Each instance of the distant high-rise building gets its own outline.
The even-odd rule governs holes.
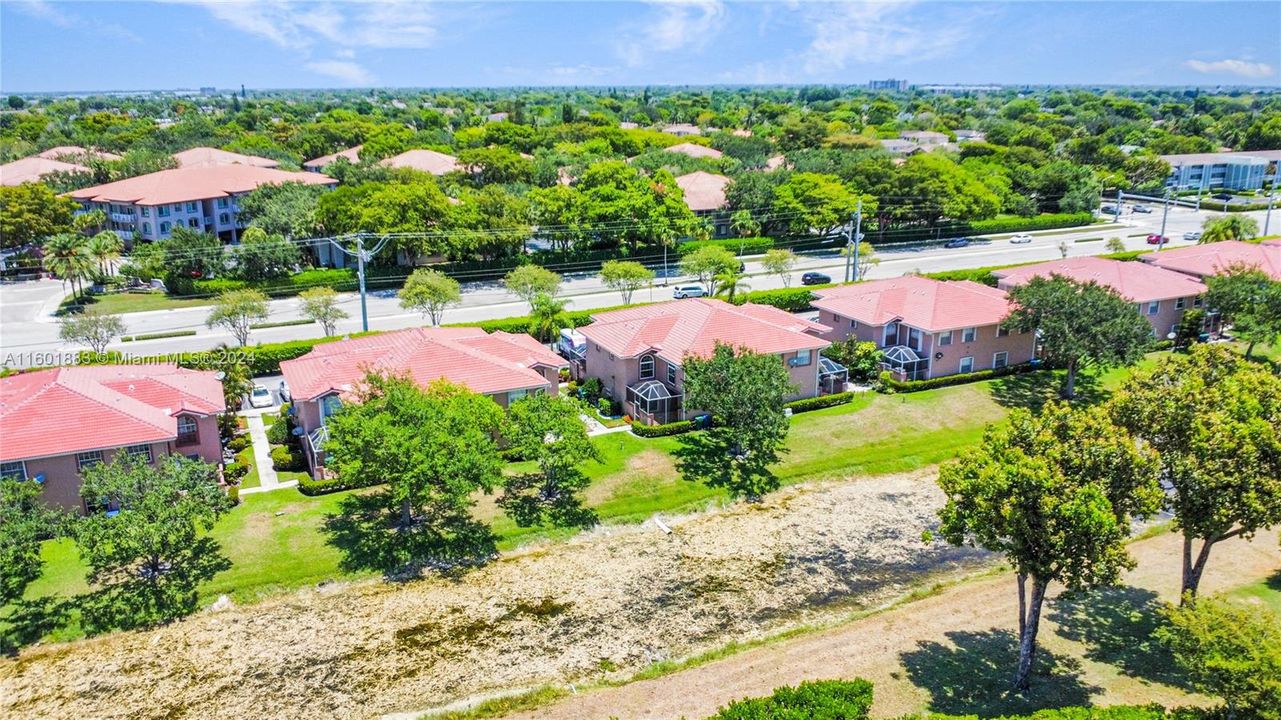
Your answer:
[[[904,80],[890,79],[884,80],[873,80],[868,82],[868,88],[872,90],[905,91],[909,88],[908,81]]]
[[[200,90],[201,95],[206,96],[211,96],[217,93],[217,87],[201,87]]]

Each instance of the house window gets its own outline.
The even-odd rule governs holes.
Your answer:
[[[850,327],[851,329],[855,329],[858,327],[858,323],[856,319],[851,319],[850,322]]]
[[[653,379],[655,370],[655,361],[653,355],[645,355],[640,358],[639,363],[639,375],[640,379],[644,380]]]
[[[677,381],[677,366],[668,362],[666,376],[669,384],[675,386]]]
[[[230,221],[230,217],[228,213],[221,213],[218,220],[220,224],[228,224]]]
[[[508,392],[507,395],[507,403],[510,405],[526,397],[527,393],[527,389],[521,389]]]
[[[189,415],[180,415],[177,420],[177,434],[176,443],[181,446],[195,444],[199,442],[197,419]]]
[[[975,342],[976,336],[976,328],[970,327],[972,328],[965,328],[962,332],[962,342],[967,343]]]
[[[158,217],[168,217],[170,214],[170,207],[166,205],[158,206]]]
[[[996,338],[1002,338],[1007,337],[1010,333],[1008,328],[998,324],[996,332]]]
[[[159,226],[159,230],[161,234],[169,234],[171,227],[171,223],[167,222],[161,222]]]
[[[1008,352],[1004,351],[1001,351],[994,354],[992,367],[995,369],[1003,368],[1008,365]]]
[[[192,228],[199,228],[199,219],[194,217],[189,219],[188,226]]]
[[[1186,306],[1186,298],[1176,298],[1175,305],[1175,310],[1183,310]]]
[[[20,460],[15,462],[10,462],[0,463],[0,479],[14,480],[23,481],[27,479],[25,463]]]
[[[189,213],[193,213],[197,212],[197,203],[193,202],[187,202],[187,210]]]
[[[151,235],[151,228],[150,223],[142,223],[142,233],[145,235]]]
[[[321,399],[319,404],[320,418],[323,425],[327,418],[337,413],[341,408],[341,399],[336,395],[328,395]]]
[[[145,206],[141,207],[141,217],[150,217],[150,208]]]
[[[1198,308],[1203,307],[1203,299],[1200,295],[1193,298],[1193,307]]]
[[[127,446],[124,451],[127,456],[141,458],[149,464],[153,462],[152,446],[146,444]]]
[[[953,341],[953,331],[949,330],[938,334],[938,346],[950,346]]]
[[[1147,315],[1154,315],[1158,313],[1160,308],[1160,301],[1153,301],[1148,303],[1147,308]]]
[[[88,468],[103,463],[103,455],[102,451],[90,451],[76,454],[77,469],[82,471]]]
[[[812,360],[812,351],[809,349],[805,349],[797,352],[794,362],[794,366],[807,366],[811,364]]]
[[[959,364],[959,373],[969,373],[973,371],[973,357],[971,356],[961,357]]]
[[[218,198],[216,206],[221,209],[228,207],[228,202],[227,198]]]

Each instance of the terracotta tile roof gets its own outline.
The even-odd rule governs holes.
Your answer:
[[[705,146],[692,143],[680,143],[664,148],[664,151],[683,154],[695,158],[708,158],[717,159],[722,157],[723,153],[714,149]]]
[[[829,328],[769,306],[750,304],[736,306],[716,299],[698,298],[672,301],[595,314],[592,323],[578,329],[588,340],[620,357],[633,357],[646,352],[655,352],[664,358],[680,364],[686,355],[709,356],[718,342],[763,353],[779,353],[826,347],[829,343],[812,333],[826,332]]]
[[[786,158],[782,155],[775,155],[768,158],[765,164],[765,170],[772,171],[784,167],[787,163]]]
[[[1281,281],[1281,240],[1273,240],[1257,244],[1238,241],[1226,241],[1166,250],[1144,255],[1138,259],[1155,266],[1200,277],[1214,275],[1236,265],[1243,265],[1256,267],[1276,280]]]
[[[383,160],[379,164],[389,167],[400,168],[410,168],[436,175],[441,175],[460,169],[457,159],[453,156],[427,149],[417,149],[408,151]]]
[[[225,411],[222,386],[213,372],[182,369],[174,365],[130,365],[65,367],[19,374],[0,379],[0,460],[11,461],[176,439],[178,414],[210,415]]]
[[[235,194],[246,193],[262,185],[296,182],[312,185],[334,185],[337,181],[321,174],[310,172],[292,172],[275,169],[234,164],[183,168],[165,170],[119,181],[74,191],[66,195],[76,199],[99,202],[114,202],[144,205],[157,205],[225,197]]]
[[[682,189],[687,206],[694,211],[707,211],[721,209],[726,205],[726,187],[732,181],[728,177],[703,171],[696,171],[675,178],[677,183]]]
[[[1022,285],[1034,277],[1048,277],[1054,273],[1081,282],[1093,282],[1113,289],[1127,300],[1137,303],[1199,295],[1205,293],[1207,289],[1203,283],[1185,274],[1174,272],[1142,263],[1121,261],[1088,256],[1047,262],[994,271],[994,275],[999,278],[1001,288]]]
[[[869,325],[878,326],[897,320],[927,332],[935,332],[996,324],[1008,314],[1012,304],[1003,291],[970,281],[941,281],[915,276],[871,281],[814,291],[819,298],[813,302],[814,306]]]
[[[702,131],[697,125],[686,123],[668,124],[662,128],[663,132],[679,136],[686,135],[701,135]]]
[[[357,146],[334,153],[318,157],[303,163],[303,167],[312,170],[318,170],[337,160],[339,158],[345,158],[354,164],[359,162],[359,152],[364,145],[357,145]]]
[[[533,368],[540,366],[561,367],[564,360],[529,336],[497,332],[489,334],[478,328],[439,328],[421,327],[366,337],[319,344],[308,355],[281,363],[281,370],[295,398],[310,400],[335,392],[346,395],[351,392],[370,371],[406,373],[423,387],[440,378],[460,384],[478,393],[489,394],[547,385],[546,379]]]
[[[33,156],[0,165],[0,185],[9,186],[15,186],[25,182],[38,182],[43,176],[56,172],[84,172],[88,169],[82,165],[51,159]]]
[[[106,160],[117,161],[123,158],[119,155],[95,149],[88,149],[77,146],[59,146],[48,149],[37,154],[36,157],[73,162],[81,158],[94,157]]]
[[[279,162],[273,159],[236,153],[209,147],[198,147],[172,154],[179,164],[179,168],[206,167],[225,165],[245,165],[264,168],[279,168]]]

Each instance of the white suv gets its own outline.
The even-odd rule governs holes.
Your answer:
[[[706,295],[706,291],[702,286],[696,285],[689,285],[685,286],[677,286],[673,292],[673,298],[677,299],[702,297]]]

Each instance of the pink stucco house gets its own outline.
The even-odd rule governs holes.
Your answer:
[[[820,370],[820,351],[831,344],[820,335],[828,328],[773,307],[753,304],[735,305],[716,299],[700,298],[673,301],[594,314],[592,323],[577,330],[585,337],[585,352],[576,365],[577,375],[601,379],[606,397],[623,403],[624,412],[642,423],[656,424],[686,419],[698,413],[699,409],[684,406],[684,362],[689,356],[708,357],[718,343],[778,356],[788,369],[795,392],[790,399],[813,397],[825,390]]]
[[[88,511],[80,495],[82,469],[110,460],[121,452],[140,456],[153,463],[168,455],[181,455],[219,465],[222,457],[217,418],[225,409],[223,389],[214,372],[182,369],[174,365],[106,365],[100,366],[66,367],[22,373],[0,379],[0,474],[7,478],[36,481],[43,485],[43,499],[48,504],[72,510]]]
[[[972,281],[939,281],[914,275],[816,290],[813,305],[819,309],[819,322],[830,328],[825,337],[839,342],[852,337],[873,342],[883,350],[886,367],[901,379],[918,380],[1021,364],[1032,360],[1035,347],[1034,334],[1005,330],[999,326],[1012,307],[1005,292]]]
[[[1007,289],[1024,284],[1034,277],[1063,276],[1082,283],[1092,282],[1113,289],[1123,298],[1135,304],[1136,310],[1151,324],[1154,337],[1160,339],[1175,331],[1187,309],[1202,308],[1207,287],[1200,280],[1192,276],[1144,263],[1122,261],[1086,256],[1010,268],[994,271],[1000,289]]]
[[[503,407],[529,393],[556,393],[563,359],[528,335],[497,332],[490,334],[478,328],[422,327],[365,337],[320,344],[303,357],[281,363],[281,371],[290,388],[296,422],[305,434],[303,445],[314,473],[319,473],[324,464],[323,445],[326,439],[325,421],[346,401],[352,401],[362,379],[370,372],[405,374],[424,387],[441,378],[487,396]]]

